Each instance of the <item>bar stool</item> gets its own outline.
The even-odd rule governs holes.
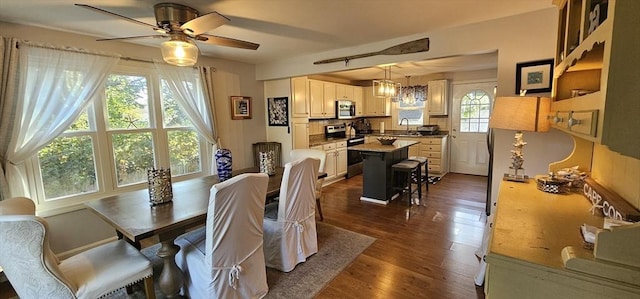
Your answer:
[[[419,187],[420,189],[423,183],[426,187],[426,191],[430,190],[429,189],[428,179],[427,175],[428,171],[428,167],[427,166],[428,162],[427,158],[418,156],[411,156],[407,159],[417,161],[420,163],[420,167],[416,170],[418,170],[416,174],[416,180],[415,180]],[[424,168],[424,174],[421,173]]]
[[[402,191],[400,192],[408,191],[409,205],[411,207],[412,203],[411,197],[414,192],[418,190],[418,196],[421,197],[421,189],[419,183],[417,190],[412,190],[413,179],[412,178],[412,174],[417,172],[420,167],[420,162],[411,160],[403,160],[403,161],[396,163],[392,165],[392,181],[394,184],[393,189]],[[400,173],[403,173],[406,178],[403,179],[405,180],[399,187],[396,183],[398,177]]]

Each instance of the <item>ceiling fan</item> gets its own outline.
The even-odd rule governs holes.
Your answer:
[[[123,40],[141,38],[168,38],[169,40],[162,43],[161,48],[163,59],[170,64],[180,66],[191,66],[196,63],[199,51],[194,41],[222,46],[253,50],[257,50],[260,44],[224,37],[206,34],[206,32],[229,22],[228,18],[214,11],[202,15],[195,9],[184,5],[173,3],[159,3],[154,5],[154,12],[156,20],[156,25],[150,24],[86,4],[74,4],[77,6],[115,17],[140,25],[147,26],[159,34],[152,35],[108,38],[99,39],[96,41]]]

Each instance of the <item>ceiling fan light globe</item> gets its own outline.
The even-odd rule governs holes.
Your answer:
[[[199,53],[199,49],[198,48],[193,41],[185,39],[174,39],[167,41],[163,42],[160,47],[162,53],[163,59],[166,63],[177,66],[193,66],[197,61]]]

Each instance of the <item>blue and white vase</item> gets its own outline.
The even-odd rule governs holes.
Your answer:
[[[221,148],[216,151],[215,156],[217,167],[219,181],[221,182],[231,178],[232,174],[232,156],[230,150]]]

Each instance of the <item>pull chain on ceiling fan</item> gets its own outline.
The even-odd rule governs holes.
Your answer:
[[[215,12],[200,15],[198,11],[188,6],[174,3],[160,3],[153,6],[156,20],[156,26],[85,4],[76,4],[74,5],[112,16],[114,16],[133,23],[150,27],[159,34],[153,35],[122,37],[98,39],[98,41],[123,40],[142,38],[169,38],[169,40],[162,43],[160,47],[164,61],[170,64],[180,66],[193,66],[197,61],[199,50],[195,41],[215,45],[252,50],[257,50],[260,44],[224,37],[204,34],[208,31],[224,25],[230,21],[227,17]]]

